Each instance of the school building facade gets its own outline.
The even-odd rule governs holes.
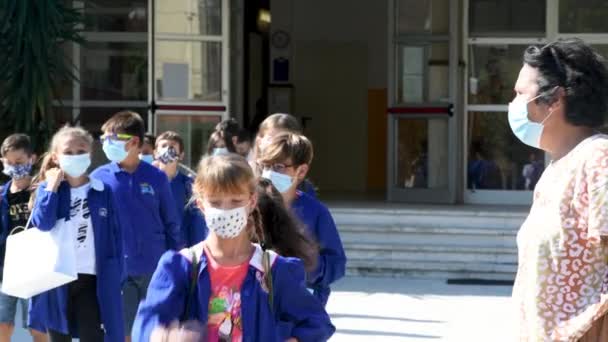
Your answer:
[[[290,112],[300,119],[317,148],[312,175],[322,194],[340,197],[385,198],[390,201],[412,203],[530,204],[534,175],[543,167],[545,156],[521,143],[510,133],[506,113],[525,47],[571,36],[581,36],[600,50],[608,52],[608,23],[603,19],[608,3],[601,1],[577,2],[573,0],[526,1],[490,0],[364,0],[306,1],[284,0],[101,0],[67,2],[84,9],[86,46],[70,46],[67,50],[78,68],[81,81],[64,85],[64,105],[59,112],[60,119],[78,118],[82,124],[94,130],[113,112],[128,107],[143,114],[152,133],[174,128],[187,139],[187,164],[197,163],[207,138],[217,120],[233,115],[246,127],[254,127],[270,112]]]
[[[144,116],[150,131],[156,133],[170,129],[182,133],[186,141],[186,164],[196,164],[205,149],[204,145],[216,122],[232,115],[245,126],[253,129],[270,112],[289,112],[299,118],[316,148],[311,177],[320,190],[321,197],[347,202],[359,198],[375,204],[335,206],[334,213],[344,236],[351,266],[359,260],[358,271],[379,268],[364,261],[382,254],[386,269],[415,268],[435,257],[456,260],[453,268],[435,265],[441,273],[462,271],[461,263],[478,263],[469,271],[486,274],[506,273],[496,278],[512,278],[514,263],[514,235],[526,211],[506,209],[506,205],[530,205],[534,184],[548,157],[516,140],[507,122],[507,106],[513,95],[513,88],[526,46],[574,36],[581,37],[608,55],[608,1],[540,0],[98,0],[67,2],[84,10],[86,46],[70,46],[67,51],[77,65],[81,81],[65,85],[61,119],[77,119],[93,132],[113,113],[122,109],[134,109]],[[424,249],[425,242],[445,240],[459,248],[438,253],[436,248]],[[397,203],[443,205],[437,209],[407,209]],[[499,209],[470,209],[477,206],[500,205]],[[368,225],[385,225],[372,233]],[[363,240],[376,246],[355,245]],[[487,258],[498,260],[488,267]],[[452,232],[434,228],[458,228]],[[384,247],[387,240],[396,244]]]

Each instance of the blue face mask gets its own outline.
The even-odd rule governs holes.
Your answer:
[[[270,180],[277,190],[281,193],[285,193],[291,188],[293,184],[293,180],[290,176],[273,171],[269,169],[265,169],[262,174],[262,177]]]
[[[110,161],[118,163],[122,162],[127,157],[128,153],[125,149],[126,141],[110,140],[108,139],[103,142],[103,150],[106,156]]]
[[[214,156],[223,155],[229,154],[229,150],[226,148],[214,148],[213,151],[212,155]]]
[[[528,113],[527,104],[539,97],[540,95],[526,102],[520,101],[515,101],[510,103],[508,109],[508,118],[510,126],[514,134],[519,140],[528,145],[540,149],[540,142],[544,127],[544,124],[553,112],[550,112],[548,116],[540,123],[530,121],[528,118]]]
[[[139,156],[140,160],[149,164],[152,164],[154,160],[153,155],[151,154],[140,154]]]
[[[84,154],[76,155],[60,155],[59,160],[60,168],[68,175],[75,178],[82,176],[87,170],[91,164],[91,158],[89,152]]]
[[[12,178],[13,180],[17,180],[22,179],[29,176],[32,168],[32,163],[28,162],[29,163],[12,165],[5,163],[3,165],[3,173],[8,176]]]

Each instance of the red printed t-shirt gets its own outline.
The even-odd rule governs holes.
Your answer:
[[[221,266],[213,259],[209,252],[205,249],[208,262],[208,270],[210,275],[211,285],[211,293],[208,310],[208,342],[242,342],[241,302],[241,290],[249,265],[249,261],[237,266]]]

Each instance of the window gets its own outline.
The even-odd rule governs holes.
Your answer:
[[[469,35],[473,37],[484,37],[540,36],[545,36],[546,26],[546,1],[538,0],[469,0]]]
[[[579,1],[573,0],[560,0],[559,5],[559,32],[564,33],[604,33],[608,32],[608,20],[605,19],[608,17],[608,2],[604,1],[594,0]]]

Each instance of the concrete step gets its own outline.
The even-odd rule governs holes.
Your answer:
[[[400,245],[411,244],[422,245],[426,244],[456,246],[465,246],[469,245],[501,247],[506,248],[515,248],[517,230],[513,229],[491,228],[482,229],[476,228],[421,227],[403,226],[389,226],[375,225],[365,226],[344,224],[338,221],[337,224],[343,243],[354,243],[358,242],[371,243],[384,243],[389,242]]]
[[[517,270],[517,265],[505,265],[490,263],[467,263],[444,261],[439,262],[421,261],[398,261],[382,259],[349,259],[347,265],[347,275],[372,276],[409,277],[422,277],[447,279],[451,278],[470,279],[499,280],[506,280],[510,281],[514,280]]]
[[[398,261],[430,261],[437,262],[446,261],[468,263],[492,263],[517,265],[517,249],[497,246],[461,246],[418,244],[416,245],[401,245],[393,243],[368,243],[346,242],[344,246],[349,260],[354,259],[378,259]]]
[[[342,225],[367,226],[379,226],[400,227],[404,226],[415,227],[442,228],[474,228],[487,229],[492,228],[497,229],[518,230],[527,215],[527,211],[520,210],[504,211],[497,211],[445,209],[406,209],[332,208],[331,212],[334,219]]]
[[[513,280],[517,269],[516,235],[527,214],[527,210],[520,208],[510,208],[503,210],[499,207],[490,210],[482,208],[449,206],[437,207],[378,207],[340,207],[331,209],[342,239],[348,259],[347,268],[349,274],[364,275],[399,276],[411,276],[463,278],[478,278],[494,280]]]

